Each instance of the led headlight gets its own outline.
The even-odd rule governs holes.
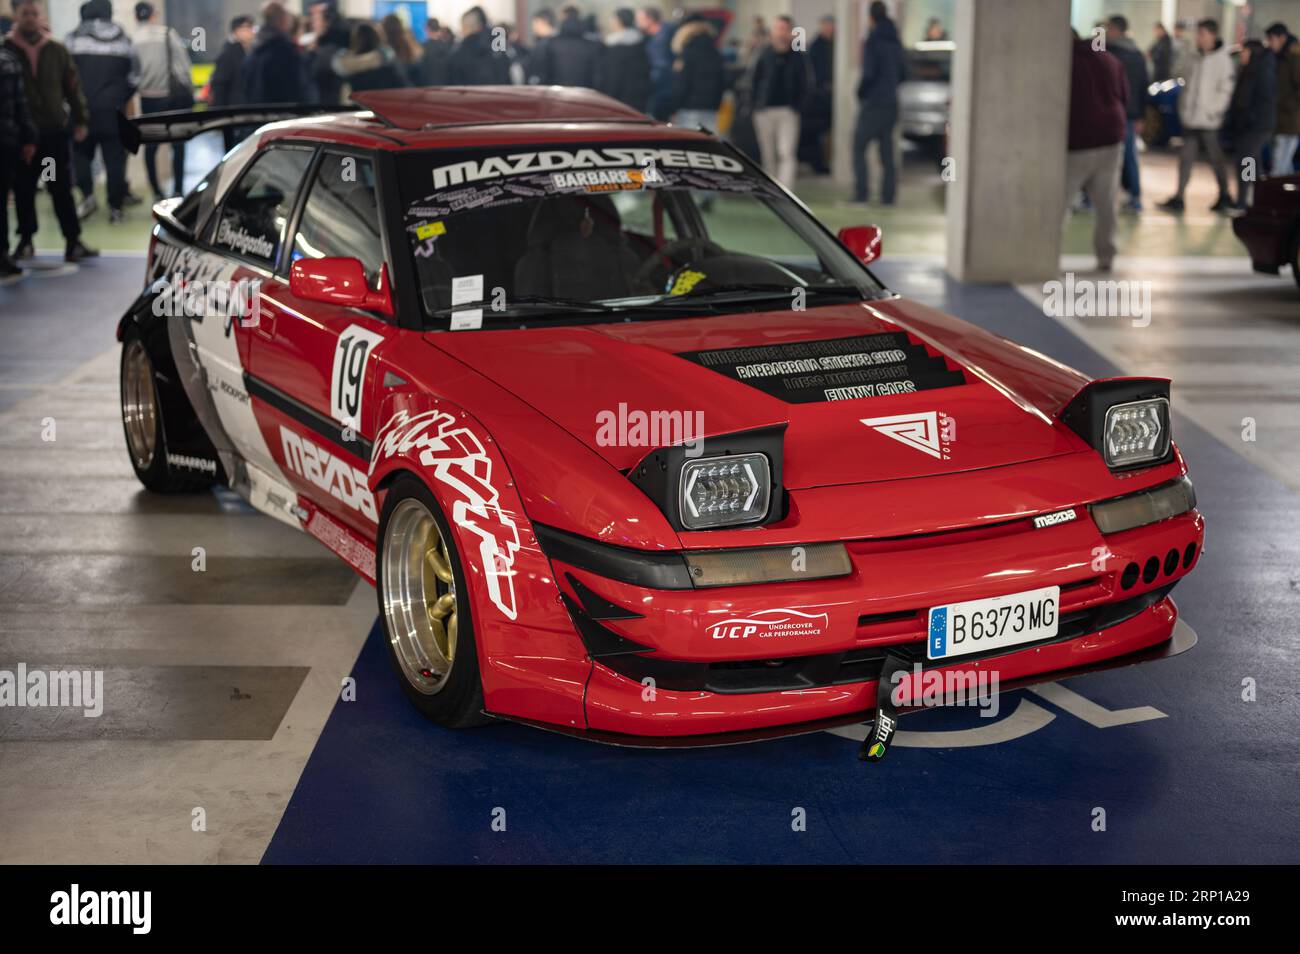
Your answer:
[[[1168,454],[1170,438],[1168,399],[1161,397],[1114,405],[1106,411],[1104,429],[1104,457],[1108,467],[1117,468],[1159,461]]]
[[[761,522],[767,514],[770,501],[771,476],[768,458],[763,454],[739,454],[720,457],[704,458],[688,461],[682,468],[679,480],[679,506],[681,522],[688,529],[694,530]]]

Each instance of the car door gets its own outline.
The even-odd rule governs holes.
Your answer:
[[[251,341],[252,390],[269,414],[268,440],[291,484],[330,514],[370,536],[379,518],[365,479],[369,464],[369,440],[374,432],[374,350],[398,330],[392,322],[379,314],[334,304],[302,300],[293,294],[288,277],[293,262],[306,258],[343,257],[360,259],[372,288],[387,280],[387,258],[373,156],[323,147],[310,172],[307,191],[294,218],[281,269],[263,286],[263,318]]]
[[[215,436],[219,444],[226,444],[252,469],[246,473],[237,465],[231,484],[256,499],[265,483],[261,475],[276,476],[278,469],[266,443],[246,386],[251,344],[261,315],[259,292],[272,279],[287,233],[288,223],[314,155],[312,146],[267,146],[253,158],[224,198],[200,242],[181,251],[169,269],[173,279],[183,281],[183,293],[211,301],[211,294],[218,293],[228,302],[241,301],[237,307],[197,309],[183,327],[185,342],[201,372],[200,386],[206,393],[205,402],[215,410],[222,434]],[[283,519],[283,508],[267,508]]]

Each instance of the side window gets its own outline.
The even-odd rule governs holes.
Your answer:
[[[215,245],[271,268],[275,266],[298,189],[305,177],[313,153],[305,149],[271,148],[256,158],[250,168],[233,188],[223,204],[214,239]]]
[[[291,253],[292,258],[351,257],[361,261],[371,281],[375,280],[384,261],[384,257],[373,165],[368,158],[327,154],[322,159],[303,210]]]

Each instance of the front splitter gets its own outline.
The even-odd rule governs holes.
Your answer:
[[[677,749],[717,747],[752,743],[808,734],[871,721],[873,708],[830,718],[753,730],[684,736],[642,736],[563,726],[482,710],[487,716],[585,740],[621,747],[652,749]],[[1168,658],[1185,653],[1196,645],[1199,636],[1179,617],[1169,639],[1151,647],[1091,664],[1018,678],[999,683],[998,694],[1030,686]],[[928,707],[904,707],[897,710],[901,716],[923,710]]]

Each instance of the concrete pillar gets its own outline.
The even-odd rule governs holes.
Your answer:
[[[860,69],[860,52],[865,29],[865,18],[860,4],[854,0],[834,0],[833,13],[836,23],[835,43],[833,49],[833,87],[831,157],[832,178],[837,185],[845,187],[845,196],[852,184],[852,139],[858,105],[856,92]]]
[[[1039,281],[1057,274],[1065,208],[1064,189],[1071,65],[1070,0],[959,0],[956,10],[949,153],[954,179],[946,187],[947,271],[958,280],[984,282]]]

